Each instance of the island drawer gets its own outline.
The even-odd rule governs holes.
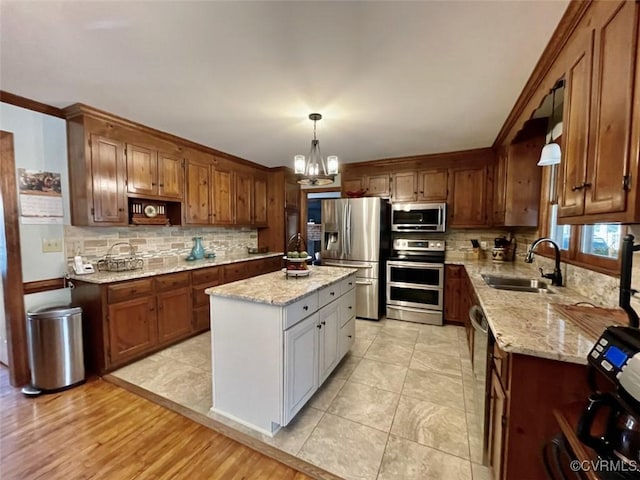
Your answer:
[[[284,312],[284,329],[287,329],[294,325],[304,318],[318,310],[318,296],[317,292],[315,292],[285,307]]]
[[[349,291],[355,288],[356,284],[356,274],[352,274],[347,277],[340,282],[340,287],[341,295],[343,295]]]
[[[152,292],[152,279],[148,279],[136,280],[109,286],[107,290],[109,303],[113,303],[144,295],[150,295]]]
[[[356,289],[352,289],[349,291],[340,298],[340,325],[341,327],[351,319],[355,315],[356,309]]]
[[[217,285],[221,281],[221,277],[222,269],[219,267],[212,267],[208,268],[205,268],[193,271],[192,274],[192,285],[206,284],[204,283],[211,284],[207,286],[213,286]]]
[[[190,283],[189,272],[182,272],[178,273],[170,274],[166,275],[162,275],[155,278],[156,286],[157,291],[164,291],[171,290],[182,287],[189,286]]]
[[[340,282],[336,282],[318,291],[319,299],[319,306],[320,308],[339,298],[341,294]]]

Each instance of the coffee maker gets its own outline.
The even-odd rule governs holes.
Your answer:
[[[601,479],[640,479],[640,330],[632,327],[613,326],[606,329],[589,353],[588,363],[614,385],[614,389],[610,392],[596,391],[589,397],[589,403],[578,423],[576,432],[579,440],[596,452],[604,464],[617,467],[599,473]]]

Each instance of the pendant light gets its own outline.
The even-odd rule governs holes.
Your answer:
[[[564,80],[561,80],[556,83],[552,89],[552,111],[549,120],[548,131],[546,141],[551,143],[546,143],[542,150],[539,162],[536,164],[539,166],[547,166],[559,164],[561,160],[561,150],[559,145],[553,141],[553,134],[555,123],[554,121],[555,117],[555,96],[558,89],[564,86]]]
[[[318,186],[332,184],[338,172],[338,156],[332,155],[327,157],[326,164],[320,152],[319,142],[316,137],[316,122],[322,118],[322,115],[318,113],[311,113],[308,118],[314,122],[314,133],[308,158],[303,155],[295,155],[294,160],[294,170],[297,177],[297,183],[304,185],[314,185]]]

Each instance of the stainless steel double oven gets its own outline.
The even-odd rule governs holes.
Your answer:
[[[393,251],[387,262],[387,277],[386,288],[387,318],[438,325],[442,325],[443,321],[444,258],[445,245],[443,240],[429,240],[417,238],[394,238],[393,243]]]

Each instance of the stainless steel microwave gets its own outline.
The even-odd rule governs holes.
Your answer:
[[[398,232],[444,232],[446,228],[446,203],[395,203],[392,205],[391,222],[391,230]]]

